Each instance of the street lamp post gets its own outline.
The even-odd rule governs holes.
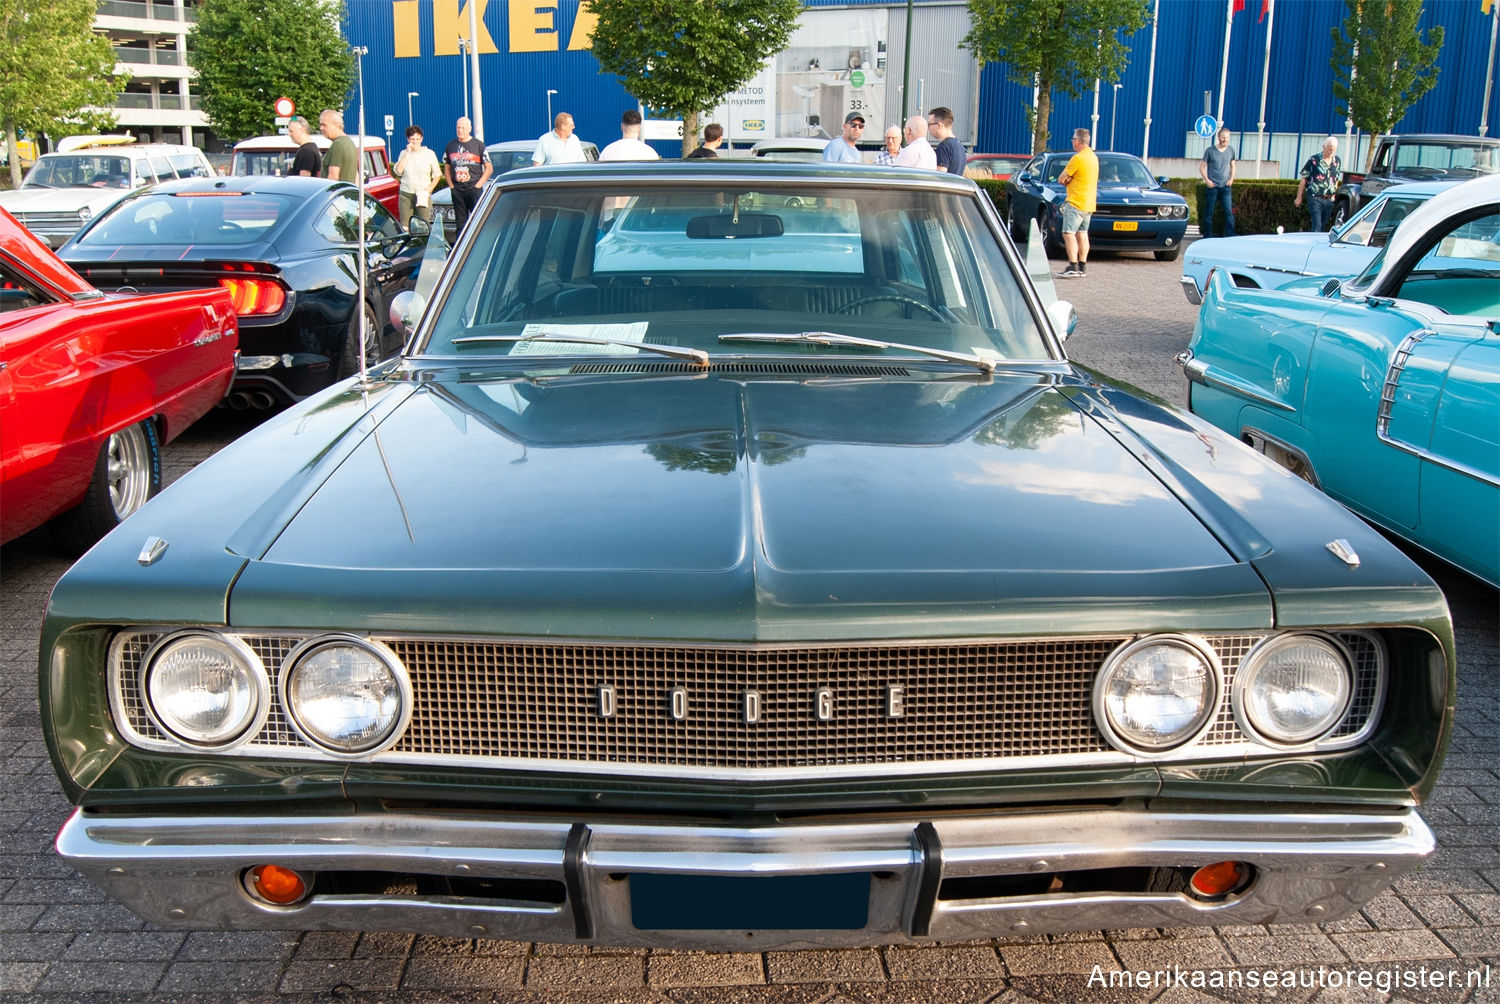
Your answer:
[[[552,108],[552,97],[559,92],[555,89],[549,89],[546,91],[547,105],[547,128],[551,129],[553,125]]]
[[[420,95],[421,92],[411,91],[407,92],[408,104],[408,123],[409,127],[414,125],[414,121],[412,99]]]
[[[460,67],[461,87],[463,94],[463,118],[469,118],[469,102],[468,71],[466,54],[468,49],[468,40],[460,36],[458,41],[461,57]]]
[[[1113,152],[1115,149],[1115,127],[1118,93],[1122,86],[1119,82],[1113,85],[1113,92],[1111,110],[1111,128],[1109,150]]]

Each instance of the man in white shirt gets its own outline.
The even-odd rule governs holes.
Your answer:
[[[532,157],[532,165],[556,164],[582,162],[586,160],[580,141],[574,134],[574,120],[570,113],[560,112],[554,117],[554,129],[541,136]]]
[[[904,166],[938,170],[935,150],[927,139],[928,125],[926,117],[921,115],[913,115],[906,122],[904,132],[907,145],[893,160],[893,166]]]
[[[639,111],[632,109],[623,113],[621,121],[622,138],[607,145],[598,157],[602,161],[635,161],[659,159],[659,155],[651,146],[639,138],[642,128],[642,117]]]

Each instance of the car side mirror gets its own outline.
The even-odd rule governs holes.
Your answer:
[[[1015,176],[1017,181],[1029,183],[1033,180],[1030,172],[1021,172]]]
[[[1163,175],[1161,176],[1157,176],[1156,180],[1160,186],[1165,187],[1168,185],[1170,179],[1167,176]]]
[[[392,300],[389,307],[389,318],[392,324],[405,338],[415,329],[425,305],[424,300],[411,290],[402,290]]]
[[[1046,306],[1045,311],[1050,322],[1060,341],[1066,341],[1076,329],[1077,323],[1077,316],[1076,311],[1070,302],[1063,300],[1055,300]]]
[[[431,226],[428,221],[419,216],[414,215],[408,220],[407,227],[408,233],[413,237],[425,238],[431,231]]]

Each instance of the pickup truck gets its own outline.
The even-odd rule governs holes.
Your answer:
[[[1495,173],[1500,162],[1500,139],[1442,134],[1412,134],[1408,135],[1389,135],[1380,139],[1368,173],[1344,173],[1344,183],[1337,194],[1331,228],[1335,229],[1377,196],[1389,186],[1413,182],[1459,180]]]

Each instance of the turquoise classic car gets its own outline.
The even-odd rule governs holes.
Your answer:
[[[1189,379],[1191,410],[1256,447],[1369,520],[1493,585],[1500,584],[1500,178],[1487,176],[1450,189],[1415,208],[1364,271],[1350,280],[1302,280],[1275,291],[1240,287],[1223,272],[1211,277],[1190,348],[1180,358]]]
[[[1434,850],[1417,805],[1433,788],[1452,724],[1455,667],[1449,614],[1437,586],[1375,530],[1227,433],[1070,365],[1062,348],[1072,308],[1040,302],[993,206],[970,181],[933,172],[746,161],[543,168],[500,177],[435,282],[398,310],[416,324],[406,353],[274,417],[166,490],[60,579],[51,597],[41,645],[41,711],[54,765],[77,807],[56,840],[63,858],[150,922],[168,927],[390,930],[578,944],[732,949],[959,940],[1083,929],[1324,921],[1353,911]]]
[[[1217,270],[1226,270],[1236,286],[1277,288],[1307,275],[1348,278],[1364,270],[1403,220],[1418,206],[1438,193],[1453,187],[1458,182],[1423,182],[1389,187],[1346,222],[1335,226],[1331,232],[1298,232],[1201,239],[1192,243],[1183,267],[1182,288],[1189,303],[1199,305],[1210,274]]]

